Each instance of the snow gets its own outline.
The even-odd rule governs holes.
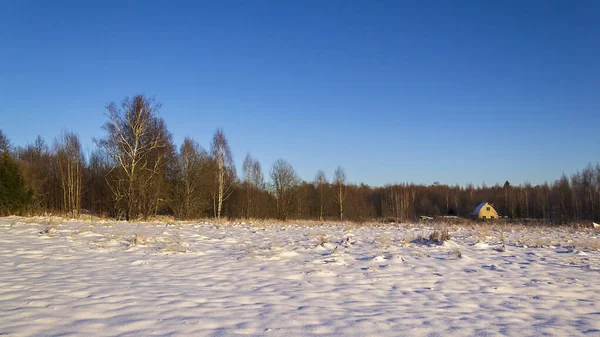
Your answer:
[[[591,229],[545,228],[517,228],[503,230],[504,243],[497,228],[450,228],[451,241],[440,244],[425,244],[416,238],[425,237],[434,228],[408,224],[372,226],[246,223],[217,225],[206,222],[141,223],[10,217],[0,219],[0,336],[149,336],[153,335],[194,336],[572,336],[580,335],[600,336],[600,256],[597,233]],[[501,243],[506,245],[506,251],[496,250]]]

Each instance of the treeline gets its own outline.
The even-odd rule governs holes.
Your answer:
[[[259,161],[247,155],[238,176],[228,142],[222,130],[217,129],[207,151],[193,138],[186,138],[180,148],[175,145],[163,119],[159,117],[160,103],[141,95],[126,99],[119,105],[107,105],[107,121],[103,126],[104,138],[94,140],[96,147],[88,157],[84,156],[79,137],[74,132],[65,131],[50,144],[39,136],[27,147],[13,147],[0,129],[0,214],[61,214],[76,217],[83,213],[129,220],[142,219],[157,215],[170,215],[182,220],[209,217],[338,220],[358,221],[390,219],[411,220],[420,215],[455,215],[468,218],[476,205],[484,201],[492,203],[501,215],[513,218],[532,218],[559,223],[587,220],[600,221],[600,165],[589,166],[569,177],[563,176],[555,182],[536,185],[526,184],[515,186],[508,183],[492,186],[466,186],[398,184],[376,187],[348,184],[343,167],[338,167],[329,180],[324,171],[317,172],[313,181],[302,181],[289,163],[280,158],[265,174]]]

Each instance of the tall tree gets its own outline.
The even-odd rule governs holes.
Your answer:
[[[214,216],[218,219],[220,219],[222,212],[223,202],[227,200],[233,191],[233,189],[236,179],[236,171],[231,152],[226,138],[222,130],[218,129],[215,133],[211,145],[211,154],[216,165],[215,178],[215,182],[213,190],[213,194]]]
[[[339,207],[339,216],[341,221],[343,220],[344,208],[344,203],[347,196],[345,182],[346,184],[346,175],[344,169],[340,166],[334,171],[334,181],[336,185],[336,201]]]
[[[319,221],[323,221],[324,213],[324,203],[325,201],[324,196],[325,190],[324,192],[327,182],[327,180],[325,174],[322,170],[319,170],[316,175],[314,180],[314,184],[318,194],[319,198]]]
[[[55,140],[55,153],[60,172],[63,201],[63,211],[68,214],[74,217],[78,217],[81,209],[82,189],[84,166],[84,156],[78,136],[72,132],[64,131],[60,138]]]
[[[14,158],[9,154],[9,141],[0,130],[0,202],[0,215],[7,215],[22,211],[30,201],[32,195],[31,191],[25,188],[25,184],[18,165]]]
[[[7,153],[10,151],[11,147],[10,142],[6,136],[0,128],[0,153]]]
[[[290,163],[282,159],[280,159],[275,162],[271,171],[272,190],[276,200],[276,208],[278,219],[286,220],[288,217],[293,205],[295,191],[301,181]]]
[[[262,172],[261,163],[256,160],[255,160],[252,165],[252,183],[254,187],[260,190],[264,189],[264,177]]]
[[[259,217],[259,211],[261,199],[263,199],[262,195],[263,195],[265,187],[264,177],[262,171],[261,165],[259,161],[255,160],[252,164],[252,178],[253,196],[252,198],[254,206],[253,215],[255,217]]]
[[[84,196],[85,196],[84,207],[87,207],[91,212],[102,216],[115,215],[111,212],[115,209],[111,207],[111,191],[107,181],[108,175],[111,168],[110,163],[110,159],[107,153],[98,148],[91,153],[87,167],[86,174]]]
[[[24,150],[20,148],[16,151],[19,161],[27,189],[33,192],[31,207],[32,213],[41,214],[48,212],[61,211],[63,206],[62,199],[62,190],[60,178],[60,174],[55,156],[50,152],[46,143],[42,137],[38,135],[33,144],[28,145]]]
[[[246,194],[246,215],[245,213],[246,218],[250,218],[250,213],[252,200],[251,196],[253,187],[253,165],[254,161],[249,152],[245,158],[243,164],[243,171],[244,187]]]
[[[207,152],[193,139],[186,137],[180,149],[178,161],[178,169],[181,187],[177,189],[177,194],[176,203],[178,204],[176,213],[178,217],[187,219],[201,217],[209,206],[206,178],[209,164],[209,160]]]
[[[252,158],[250,154],[248,153],[243,163],[243,185],[245,193],[245,217],[250,218],[257,215],[257,209],[259,200],[257,200],[260,195],[260,190],[264,189],[264,179],[260,163],[256,160]]]
[[[142,216],[146,217],[149,213],[156,211],[158,198],[155,187],[160,178],[168,159],[167,150],[171,144],[171,136],[166,129],[165,123],[158,115],[161,105],[154,100],[141,95],[137,95],[130,99],[125,97],[119,109],[113,102],[107,106],[109,120],[103,128],[107,134],[105,138],[100,140],[96,143],[110,155],[113,162],[113,166],[109,174],[109,183],[117,209],[129,220]]]

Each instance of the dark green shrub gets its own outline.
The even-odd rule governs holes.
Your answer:
[[[15,161],[7,152],[0,154],[0,215],[14,214],[22,211],[30,202],[32,198],[32,191],[26,190],[25,187],[24,180],[20,172],[18,164]]]

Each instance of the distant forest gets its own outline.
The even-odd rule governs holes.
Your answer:
[[[217,218],[242,219],[262,219],[266,218],[364,221],[369,220],[412,220],[421,215],[435,216],[448,215],[468,217],[477,205],[484,201],[491,202],[501,215],[516,219],[533,218],[555,223],[589,220],[600,221],[600,164],[591,165],[568,177],[564,175],[552,183],[512,185],[508,181],[502,185],[480,186],[394,184],[381,187],[348,184],[343,167],[338,167],[329,178],[323,171],[317,172],[313,181],[302,181],[291,165],[282,158],[265,171],[257,160],[247,154],[239,177],[223,130],[216,130],[208,151],[192,138],[186,138],[178,149],[163,119],[158,116],[160,104],[153,99],[138,95],[125,100],[119,105],[113,103],[107,106],[107,120],[103,127],[105,137],[94,140],[96,147],[89,157],[85,158],[79,138],[74,132],[65,131],[50,144],[39,136],[27,147],[13,147],[0,129],[0,215],[21,214],[27,215],[60,214],[76,217],[83,213],[128,220],[143,219],[157,215],[169,215],[179,219]]]

